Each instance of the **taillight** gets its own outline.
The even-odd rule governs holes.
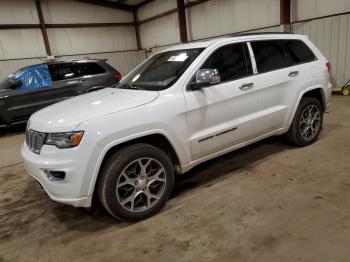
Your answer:
[[[119,72],[117,72],[112,76],[119,82],[121,80],[122,76]]]
[[[331,66],[330,62],[327,62],[326,65],[328,71],[331,71]]]

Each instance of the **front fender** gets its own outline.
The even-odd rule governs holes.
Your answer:
[[[151,135],[162,135],[168,140],[175,151],[176,154],[179,158],[181,164],[181,149],[176,146],[176,143],[173,142],[170,135],[165,131],[160,129],[152,129],[154,130],[150,130],[130,135],[119,139],[114,141],[111,141],[105,145],[101,147],[100,146],[100,151],[96,162],[90,182],[88,190],[88,195],[92,195],[94,191],[96,183],[99,173],[101,167],[104,159],[108,151],[114,147],[123,143],[142,138]]]

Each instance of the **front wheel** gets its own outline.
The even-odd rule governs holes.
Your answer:
[[[102,204],[111,215],[120,220],[133,221],[144,219],[158,212],[165,204],[172,190],[174,182],[174,170],[171,162],[165,153],[158,148],[147,144],[136,144],[124,148],[111,155],[105,163],[101,172],[98,187],[99,198]]]
[[[323,122],[323,111],[322,107],[320,103],[317,99],[309,97],[304,97],[301,101],[296,112],[292,123],[286,135],[287,140],[291,143],[298,146],[305,146],[315,142],[322,128]]]

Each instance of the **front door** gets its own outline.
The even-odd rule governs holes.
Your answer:
[[[204,63],[200,69],[218,69],[222,81],[218,84],[208,86],[196,91],[186,90],[185,95],[187,110],[187,120],[189,136],[192,152],[193,160],[246,141],[256,136],[259,132],[259,125],[257,121],[259,117],[259,97],[254,87],[256,84],[252,71],[251,60],[246,43],[236,43],[220,47],[215,50]]]

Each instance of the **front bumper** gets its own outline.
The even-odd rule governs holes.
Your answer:
[[[40,155],[36,154],[29,150],[26,144],[24,143],[21,148],[21,153],[24,160],[25,169],[43,188],[52,200],[58,202],[77,207],[91,207],[92,195],[87,195],[87,189],[82,188],[84,177],[84,157],[80,154],[81,158],[76,158],[75,156],[80,153],[72,149],[68,154],[67,151],[62,154],[62,150],[52,146],[43,146],[42,151]],[[66,175],[64,180],[60,181],[51,181],[47,176],[47,170],[56,171],[63,171]],[[78,161],[73,159],[80,159]]]

